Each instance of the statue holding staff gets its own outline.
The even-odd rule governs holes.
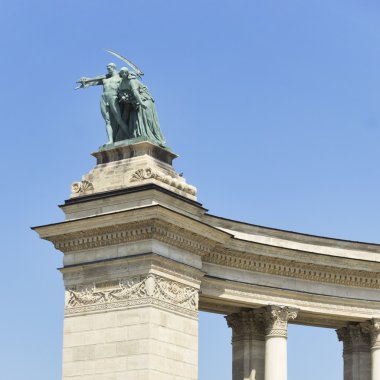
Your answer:
[[[141,78],[143,72],[134,64],[129,60],[117,53],[107,50],[107,51],[125,62],[133,71],[124,66],[118,73],[115,64],[111,63],[107,65],[108,74],[92,78],[81,78],[77,83],[81,84],[76,88],[86,88],[90,86],[103,85],[103,92],[101,100],[101,113],[106,123],[106,127],[109,143],[110,144],[120,141],[134,139],[150,141],[155,144],[164,147],[166,143],[160,127],[155,107],[155,103],[153,98],[146,87],[137,77]]]

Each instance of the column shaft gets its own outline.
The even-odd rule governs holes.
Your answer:
[[[371,353],[372,355],[372,380],[380,380],[380,346],[376,348],[373,348]]]
[[[297,310],[286,307],[269,306],[265,314],[266,334],[265,366],[265,380],[287,380],[287,328],[288,320],[296,318],[297,314]]]
[[[273,379],[274,380],[287,380],[287,340],[282,337],[267,337],[266,342],[265,357],[266,355],[265,365],[265,369],[266,375],[265,380]]]

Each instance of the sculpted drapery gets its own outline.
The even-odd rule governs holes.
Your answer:
[[[144,137],[156,144],[161,146],[165,146],[165,139],[161,131],[155,107],[155,103],[153,98],[149,92],[147,87],[138,80],[135,74],[131,72],[126,68],[122,68],[119,73],[119,74],[122,79],[119,86],[119,101],[123,108],[123,118],[126,122],[128,126],[128,138],[135,138]]]

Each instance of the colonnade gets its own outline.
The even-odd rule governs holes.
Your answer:
[[[287,380],[287,337],[288,321],[297,318],[298,310],[287,307],[267,306],[268,307],[234,313],[226,317],[228,326],[232,328],[233,380]],[[344,380],[380,380],[380,320],[373,320],[361,323],[349,323],[345,326],[337,330],[339,340],[343,342],[344,374]]]

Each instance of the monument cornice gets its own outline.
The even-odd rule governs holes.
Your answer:
[[[195,235],[174,224],[156,218],[148,220],[107,226],[88,230],[85,237],[79,232],[54,238],[54,247],[65,253],[102,247],[146,240],[156,240],[199,255],[203,256],[212,249],[210,240],[198,235]]]
[[[214,227],[160,205],[149,206],[83,218],[35,228],[42,237],[54,243],[55,247],[65,253],[91,249],[146,240],[155,240],[195,254],[202,257],[203,262],[219,265],[224,267],[316,282],[363,288],[380,289],[380,264],[375,262],[325,255],[237,239],[230,234]],[[361,269],[352,269],[355,265]]]
[[[279,246],[271,244],[239,239],[240,238],[233,237],[225,247],[230,252],[241,252],[248,255],[257,254],[269,257],[285,259],[293,261],[294,260],[305,263],[320,263],[345,268],[352,266],[354,262],[355,267],[365,270],[375,270],[380,272],[380,262],[371,260],[367,260],[364,258],[356,258],[333,255],[329,255],[323,254],[317,251],[313,252],[303,250],[297,247],[292,248]]]
[[[318,247],[327,247],[335,249],[353,250],[365,253],[369,252],[376,253],[380,253],[380,244],[341,239],[285,230],[275,228],[252,224],[245,222],[230,219],[206,213],[203,218],[204,222],[227,232],[242,234],[249,236],[258,236],[272,240],[273,246],[276,239],[289,242],[313,245],[314,250]],[[239,239],[244,241],[246,239]]]
[[[55,247],[65,253],[78,250],[88,249],[134,241],[149,239],[154,239],[164,242],[169,242],[178,248],[182,248],[201,255],[210,250],[217,244],[221,244],[229,239],[231,235],[165,207],[160,205],[154,205],[78,219],[32,228],[39,233],[41,237],[54,243]]]

